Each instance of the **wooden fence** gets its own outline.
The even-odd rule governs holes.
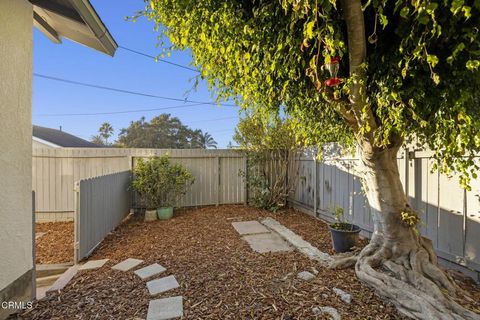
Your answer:
[[[238,152],[234,150],[215,150],[193,149],[174,149],[170,150],[154,149],[135,149],[132,159],[134,166],[138,158],[146,158],[168,154],[173,163],[178,163],[186,167],[188,171],[193,174],[195,181],[177,206],[185,207],[190,206],[213,205],[242,203],[246,202],[246,188],[243,180],[239,173],[246,170],[246,159]],[[137,198],[134,200],[134,207],[142,207]]]
[[[74,201],[74,184],[80,180],[122,171],[131,169],[127,149],[89,148],[47,148],[33,150],[32,167],[32,187],[36,194],[36,218],[37,222],[48,221],[69,220],[73,220],[73,214],[75,210]]]
[[[402,151],[397,160],[403,184],[411,204],[419,213],[422,222],[420,226],[420,232],[432,240],[438,255],[447,261],[452,262],[476,271],[480,271],[480,212],[480,179],[473,181],[472,186],[472,191],[465,191],[459,186],[458,177],[449,178],[436,172],[431,172],[434,161],[430,152],[410,152]],[[299,207],[315,213],[315,215],[327,220],[333,220],[332,212],[339,207],[343,208],[348,220],[360,226],[368,236],[373,229],[372,216],[367,202],[362,190],[360,180],[355,170],[358,161],[355,157],[349,158],[324,159],[320,162],[316,161],[313,156],[304,156],[300,162],[296,191],[289,200]]]
[[[218,204],[242,203],[246,201],[246,193],[244,181],[239,175],[239,170],[245,170],[246,160],[241,154],[234,150],[214,150],[192,149],[185,150],[175,149],[170,150],[162,149],[126,149],[104,148],[73,148],[69,149],[49,148],[33,150],[32,168],[33,174],[32,185],[36,195],[36,216],[37,222],[47,221],[72,220],[75,209],[74,202],[74,183],[80,180],[131,169],[138,157],[145,158],[169,154],[173,162],[180,163],[185,166],[195,176],[195,182],[178,205],[183,206],[194,206]],[[135,205],[139,204],[135,201]]]
[[[105,237],[116,227],[120,224],[125,217],[129,214],[131,206],[131,193],[130,189],[131,177],[131,171],[125,171],[101,176],[95,178],[83,179],[76,183],[75,192],[75,219],[74,229],[75,237],[74,255],[76,263],[88,256]]]

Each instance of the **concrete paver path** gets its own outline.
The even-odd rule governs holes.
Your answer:
[[[79,270],[88,270],[101,268],[109,259],[103,259],[99,260],[91,260],[82,265],[77,269]]]
[[[177,318],[183,316],[183,296],[176,296],[174,297],[164,298],[150,301],[147,314],[147,320],[164,320]]]
[[[135,259],[133,258],[129,258],[119,263],[112,267],[112,269],[123,271],[127,271],[143,263],[143,260]]]
[[[180,287],[177,281],[173,275],[166,277],[149,281],[146,285],[151,295],[153,295],[165,292],[172,289]]]
[[[154,264],[153,264],[137,270],[133,272],[142,279],[142,280],[159,274],[165,271],[166,269],[162,266],[157,263],[156,263]]]

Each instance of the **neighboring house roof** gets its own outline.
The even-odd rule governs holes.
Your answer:
[[[38,139],[42,142],[44,141],[50,144],[61,147],[91,148],[96,148],[101,146],[85,140],[60,130],[49,128],[33,125],[33,137]]]
[[[113,38],[88,0],[28,0],[33,4],[34,16],[34,25],[41,31],[51,40],[56,43],[61,43],[61,36],[92,48],[107,54],[113,56],[118,46]]]

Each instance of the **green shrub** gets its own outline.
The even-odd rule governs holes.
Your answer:
[[[193,184],[194,180],[193,176],[186,168],[181,165],[171,163],[168,156],[156,157],[147,160],[139,159],[133,171],[134,177],[132,184],[133,189],[138,193],[147,209],[153,209],[163,207],[172,207],[177,204],[178,200],[186,193],[188,187]]]

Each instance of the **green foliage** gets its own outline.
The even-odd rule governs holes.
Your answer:
[[[193,130],[183,124],[177,117],[173,117],[169,114],[162,114],[153,118],[150,122],[146,121],[144,117],[137,121],[132,121],[129,127],[121,130],[116,144],[123,147],[136,148],[171,148],[175,149],[196,148],[205,148],[216,147],[216,143],[209,133],[204,133],[200,130]]]
[[[346,222],[344,215],[344,209],[341,207],[335,207],[333,214],[335,219],[335,223],[331,224],[331,227],[338,230],[348,231],[352,231],[354,226],[347,221]]]
[[[133,171],[134,177],[132,184],[133,189],[137,192],[148,209],[154,209],[162,207],[171,207],[176,205],[181,196],[185,195],[188,187],[194,183],[194,178],[191,173],[186,170],[182,165],[171,163],[167,155],[162,157],[156,157],[146,160],[139,158]]]
[[[108,139],[113,135],[114,131],[113,127],[107,122],[104,122],[99,129],[99,135],[104,141],[104,145],[109,145]]]
[[[207,132],[203,133],[202,134],[201,130],[197,130],[196,132],[198,135],[198,145],[202,148],[206,149],[211,148],[217,149],[217,143],[211,135],[211,134]]]
[[[347,2],[332,0],[288,0],[272,1],[254,0],[224,1],[154,0],[146,3],[145,10],[139,13],[154,21],[158,30],[174,44],[164,50],[191,49],[193,62],[219,99],[235,99],[243,108],[254,109],[264,116],[287,113],[295,125],[295,132],[307,146],[332,141],[350,145],[359,136],[371,134],[377,147],[387,148],[395,136],[405,140],[413,138],[435,151],[441,171],[457,170],[462,176],[462,183],[465,187],[477,167],[473,161],[474,152],[480,151],[480,0],[450,0],[438,1],[366,0],[363,10],[367,42],[367,57],[361,67],[365,75],[360,79],[351,79],[349,71],[349,49],[342,5]],[[326,87],[323,82],[330,77],[323,66],[333,56],[341,57],[339,77],[343,79],[342,84],[334,88]],[[365,87],[365,104],[359,113],[352,108],[350,88],[355,82]],[[356,125],[347,124],[346,118],[356,112],[354,120]],[[368,117],[372,121],[362,121]]]
[[[110,146],[111,144],[108,140],[113,134],[114,133],[114,129],[113,128],[109,123],[106,122],[102,124],[98,130],[98,134],[91,137],[91,142],[96,144],[100,146]]]
[[[238,145],[240,149],[251,151],[282,150],[295,150],[302,147],[301,139],[300,141],[294,131],[294,125],[291,119],[283,119],[279,116],[265,117],[261,115],[245,113],[237,125],[233,139]]]
[[[280,208],[285,206],[288,197],[294,190],[297,173],[297,151],[301,146],[297,140],[289,121],[278,117],[264,118],[253,115],[246,114],[239,122],[235,131],[234,140],[247,157],[247,171],[241,173],[248,186],[249,203],[253,206],[275,212]]]
[[[99,146],[105,146],[105,142],[103,137],[101,135],[97,134],[97,135],[92,136],[90,140],[93,143]]]
[[[285,205],[285,199],[279,195],[273,195],[272,184],[267,173],[265,169],[268,157],[268,153],[258,152],[247,153],[247,167],[246,171],[240,171],[240,173],[247,185],[248,191],[248,203],[252,206],[274,212]]]

